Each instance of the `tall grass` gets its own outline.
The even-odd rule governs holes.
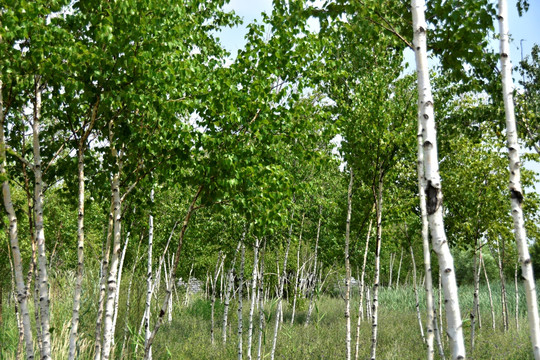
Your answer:
[[[187,306],[183,306],[184,294],[174,295],[173,320],[171,324],[165,324],[157,335],[154,347],[154,359],[237,359],[236,309],[233,301],[229,313],[228,341],[226,345],[221,344],[221,318],[224,308],[218,301],[216,309],[215,345],[210,343],[210,301],[199,295],[193,296]],[[290,326],[291,306],[287,303],[284,310],[284,322],[279,333],[276,355],[277,359],[335,359],[345,357],[345,340],[344,300],[338,296],[323,295],[319,298],[310,324],[305,326],[307,303],[304,298],[299,300],[294,324]],[[418,327],[413,289],[409,285],[390,289],[384,288],[380,290],[378,359],[423,359],[425,350]],[[505,333],[502,329],[500,284],[493,284],[492,289],[497,325],[495,330],[491,330],[491,316],[487,288],[480,286],[480,303],[482,328],[476,330],[475,353],[467,355],[476,359],[532,359],[530,347],[524,294],[520,294],[519,314],[520,328],[516,328],[514,319],[515,299],[513,284],[507,287],[507,293],[510,323],[509,331]],[[51,277],[51,301],[53,354],[55,359],[67,359],[73,288],[73,274],[67,273]],[[127,329],[127,343],[123,344],[126,295],[129,275],[122,282],[119,312],[116,332],[115,359],[135,359],[137,343],[140,356],[142,339],[137,335],[144,307],[145,282],[140,278],[134,280]],[[98,274],[90,272],[85,277],[79,340],[79,359],[92,359],[98,292]],[[0,326],[1,359],[15,359],[18,343],[18,335],[13,300],[6,297],[3,302],[3,322]],[[459,290],[466,346],[469,347],[470,327],[469,315],[473,302],[473,286],[463,285]],[[269,301],[264,308],[266,324],[263,339],[264,354],[268,355],[271,348],[272,320],[275,315],[275,302]],[[360,358],[368,358],[371,340],[371,324],[365,319],[360,326]],[[352,306],[353,316],[357,317],[358,303],[358,294],[353,290]],[[419,289],[423,323],[425,324],[424,291]],[[162,300],[162,293],[153,299],[154,315]],[[257,348],[258,315],[255,319],[254,349]],[[249,309],[245,308],[244,320],[246,330]],[[447,357],[449,353],[447,338],[443,336]],[[33,302],[30,301],[31,318],[33,319]]]

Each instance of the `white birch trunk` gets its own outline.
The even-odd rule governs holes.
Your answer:
[[[508,315],[507,294],[505,284],[505,279],[503,271],[503,265],[504,245],[504,240],[501,244],[496,238],[497,254],[497,258],[498,262],[497,263],[499,271],[499,276],[501,284],[501,306],[503,326],[504,332],[508,331],[508,326],[509,322]]]
[[[214,318],[215,306],[217,287],[217,283],[222,266],[225,260],[225,255],[224,257],[221,250],[219,254],[213,279],[211,279],[212,283],[212,287],[211,310],[211,343],[214,344],[214,332],[215,322]]]
[[[266,237],[264,241],[263,249],[260,256],[261,261],[259,274],[258,279],[259,308],[259,320],[258,339],[257,360],[260,360],[262,355],[263,334],[265,318],[264,313],[264,293],[263,295],[264,289],[264,256],[266,244]]]
[[[224,312],[222,324],[222,341],[224,345],[227,340],[227,330],[228,316],[230,301],[230,297],[233,286],[234,278],[234,269],[237,256],[244,239],[245,231],[242,236],[242,239],[238,242],[230,269],[228,270],[227,277],[227,286],[225,294],[224,303]]]
[[[150,211],[149,218],[148,248],[147,269],[147,291],[145,305],[145,309],[143,317],[144,318],[145,340],[145,349],[151,334],[150,324],[151,310],[151,304],[153,289],[153,270],[152,266],[153,254],[154,221],[152,211]],[[153,204],[154,198],[154,190],[152,187],[150,194],[150,199]],[[152,348],[150,347],[148,351],[148,359],[151,360],[152,358]]]
[[[253,325],[253,318],[257,295],[257,284],[258,276],[257,272],[258,266],[258,260],[260,241],[257,237],[255,238],[254,251],[253,269],[252,276],[252,282],[251,301],[248,324],[248,337],[247,358],[250,360],[252,359],[252,351]]]
[[[350,227],[352,208],[352,192],[354,180],[354,175],[352,167],[350,170],[350,180],[348,188],[347,201],[346,227],[345,238],[345,249],[344,253],[345,257],[345,268],[346,272],[345,277],[346,288],[345,293],[345,309],[346,331],[345,345],[346,349],[346,359],[351,360],[351,329],[350,306],[350,292],[351,288],[350,284],[351,278],[351,274],[349,252],[350,231]]]
[[[242,360],[243,354],[243,319],[242,315],[243,307],[243,298],[244,276],[244,270],[245,250],[245,246],[246,245],[242,244],[241,249],[241,259],[239,279],[238,304],[238,360]]]
[[[109,359],[111,353],[114,334],[113,322],[114,306],[114,302],[117,290],[117,278],[119,265],[121,238],[121,215],[120,182],[120,176],[122,165],[120,157],[116,150],[111,143],[113,158],[116,159],[118,168],[113,176],[112,183],[113,211],[113,247],[107,283],[107,297],[105,305],[103,339],[102,359],[105,360]]]
[[[94,360],[101,360],[102,340],[102,335],[103,313],[106,290],[106,284],[108,276],[108,267],[110,256],[110,247],[113,228],[113,202],[111,196],[111,207],[109,213],[109,221],[107,229],[105,245],[103,243],[100,277],[100,289],[98,303],[98,310],[97,314],[94,347]]]
[[[0,80],[0,170],[0,174],[3,178],[2,187],[4,207],[5,207],[9,222],[9,236],[11,252],[13,257],[13,269],[16,287],[16,299],[21,311],[23,336],[26,347],[26,359],[30,360],[34,358],[34,352],[33,341],[30,317],[28,309],[28,293],[24,283],[24,279],[20,249],[18,239],[18,223],[14,207],[12,202],[11,193],[6,167],[7,162],[6,157],[4,131],[5,116],[4,112],[2,92],[3,88],[2,80]]]
[[[51,347],[49,307],[49,288],[47,270],[47,264],[43,216],[43,188],[41,162],[39,132],[40,134],[41,106],[41,89],[42,85],[39,76],[35,76],[35,96],[33,129],[34,176],[35,178],[34,197],[35,228],[38,253],[38,264],[40,307],[41,333],[42,345],[41,360],[47,360],[51,359]]]
[[[522,210],[523,194],[521,186],[520,169],[521,165],[514,110],[513,94],[514,90],[510,57],[507,1],[499,0],[500,55],[503,95],[506,118],[507,138],[507,143],[509,154],[510,181],[509,186],[511,197],[511,204],[515,235],[521,266],[526,298],[530,333],[534,356],[536,360],[540,360],[540,322],[533,269],[528,249],[527,240]]]
[[[382,234],[382,207],[383,183],[382,174],[379,174],[378,187],[376,194],[376,217],[377,225],[376,246],[375,261],[373,294],[372,309],[372,327],[371,350],[370,359],[375,360],[376,358],[377,337],[378,327],[378,297],[380,277],[380,257]]]
[[[479,310],[479,272],[477,250],[478,246],[478,241],[475,240],[473,258],[474,256],[473,265],[474,290],[473,295],[473,307],[470,314],[471,322],[471,353],[474,353],[475,344],[474,340],[475,334],[475,327],[476,321],[475,323],[476,318],[479,313],[478,308]]]
[[[418,190],[422,225],[421,232],[423,248],[424,276],[424,285],[426,293],[426,310],[427,314],[426,325],[426,356],[428,360],[432,360],[434,356],[434,334],[436,323],[434,308],[434,300],[432,274],[431,261],[431,256],[429,242],[429,228],[426,205],[426,196],[424,190],[425,186],[424,164],[423,140],[422,131],[423,128],[420,122],[418,122],[417,143],[417,162],[418,184]]]
[[[303,229],[305,216],[305,212],[302,216],[300,233],[298,242],[297,255],[297,269],[295,279],[295,283],[294,294],[292,311],[291,320],[291,325],[294,323],[296,307],[296,303],[300,284],[299,285],[300,277],[299,279],[300,271],[300,256],[302,240]]]
[[[119,268],[117,279],[118,288],[116,294],[114,303],[114,307],[113,324],[111,328],[116,329],[117,318],[118,314],[118,309],[120,293],[121,282],[122,278],[123,268],[125,257],[125,256],[129,242],[130,234],[129,230],[126,235],[126,239],[122,252]],[[113,347],[115,343],[115,341],[114,336],[113,335],[112,342]]]
[[[313,271],[311,276],[310,274],[311,282],[309,286],[309,296],[310,300],[309,304],[308,311],[306,318],[305,327],[309,325],[312,313],[314,306],[314,294],[316,289],[317,279],[317,264],[318,246],[320,235],[321,222],[322,214],[322,207],[323,206],[319,205],[319,216],[317,228],[316,242],[315,247],[314,262],[314,266]]]
[[[287,273],[286,271],[287,267],[287,263],[289,252],[292,235],[292,231],[294,215],[294,210],[293,208],[291,219],[291,224],[290,224],[288,237],[285,255],[284,259],[282,275],[279,281],[279,290],[278,292],[276,318],[273,337],[271,355],[271,360],[274,360],[275,356],[275,351],[277,343],[277,339],[280,322],[280,318],[283,316],[282,301],[283,296],[284,292],[284,284],[286,279]],[[279,275],[279,269],[278,272]]]
[[[369,223],[364,253],[363,261],[362,270],[360,278],[360,289],[359,312],[356,331],[355,360],[358,360],[359,356],[360,332],[360,328],[361,322],[364,318],[364,311],[363,304],[365,285],[365,270],[367,261],[367,257],[369,248],[369,241],[371,233],[372,227],[372,217]],[[372,212],[370,211],[370,217]]]
[[[395,253],[391,253],[389,261],[389,277],[388,288],[391,288],[392,286],[392,279],[393,265],[395,257]]]
[[[427,343],[426,338],[424,332],[421,316],[419,298],[417,284],[416,264],[415,262],[414,253],[412,245],[410,247],[410,251],[413,270],[413,287],[415,295],[415,304],[417,316],[417,318],[419,325],[420,333],[422,340],[426,345]],[[430,355],[430,352],[428,352],[428,359]],[[431,359],[433,355],[431,351]]]
[[[434,250],[438,256],[440,272],[443,276],[442,280],[445,298],[447,323],[447,333],[450,339],[450,346],[453,359],[464,359],[466,355],[463,337],[463,332],[453,260],[447,241],[443,222],[442,193],[439,171],[435,124],[433,105],[427,60],[427,39],[426,35],[427,25],[425,19],[425,0],[411,0],[411,4],[413,23],[413,39],[416,61],[419,100],[418,105],[418,118],[422,125],[425,176],[426,206]]]

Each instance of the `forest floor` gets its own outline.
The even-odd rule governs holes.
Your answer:
[[[171,324],[166,322],[157,335],[153,350],[154,360],[169,359],[238,359],[237,306],[233,300],[230,310],[227,343],[223,346],[221,329],[222,325],[223,305],[216,300],[214,345],[211,341],[211,301],[194,295],[187,306],[183,304],[183,297],[180,293],[175,302]],[[318,299],[309,325],[305,325],[308,303],[306,299],[299,299],[294,324],[291,325],[292,306],[290,302],[284,301],[283,321],[278,336],[275,359],[345,359],[345,335],[344,300],[340,297],[324,295]],[[472,306],[472,286],[460,286],[460,301],[468,359],[532,359],[526,315],[525,299],[521,293],[518,318],[520,327],[516,329],[514,289],[508,288],[509,331],[503,332],[500,298],[500,287],[495,283],[492,287],[495,315],[496,330],[492,330],[492,321],[487,288],[480,288],[481,328],[475,330],[475,349],[471,355],[470,332],[470,310]],[[377,359],[425,359],[425,348],[421,337],[416,312],[413,288],[409,286],[389,289],[385,288],[380,290]],[[143,283],[140,288],[134,290],[130,315],[130,327],[124,327],[125,310],[121,299],[116,334],[116,358],[135,359],[134,351],[137,346],[139,354],[144,340],[136,335],[144,306]],[[68,287],[53,289],[52,311],[54,329],[52,329],[55,359],[66,359],[67,353],[71,301]],[[14,359],[17,347],[17,329],[11,300],[3,299],[3,315],[0,331],[1,359]],[[95,318],[92,304],[83,304],[81,316],[81,331],[79,359],[92,359]],[[265,325],[262,338],[263,359],[270,359],[274,328],[276,301],[269,301],[265,307]],[[360,325],[358,359],[370,359],[371,335],[371,322],[365,319]],[[356,327],[358,312],[358,297],[354,296],[351,304],[352,356],[355,357]],[[243,308],[243,340],[244,358],[247,358],[247,335],[250,302],[246,298]],[[259,322],[257,309],[255,315],[252,355],[257,358]],[[447,336],[443,336],[445,356],[450,359]],[[128,339],[122,356],[120,351],[125,333]],[[423,302],[424,291],[419,291],[421,305]],[[425,316],[421,317],[425,327]],[[420,310],[425,313],[423,304]]]

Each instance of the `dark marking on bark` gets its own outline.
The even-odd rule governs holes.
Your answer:
[[[443,271],[445,271],[445,273],[450,273],[452,271],[451,268],[447,268]]]
[[[459,360],[464,360],[464,357],[460,355],[456,358]]]
[[[425,104],[425,106],[433,106],[433,102],[428,100]]]
[[[423,114],[424,119],[427,119],[425,120],[429,119],[429,116],[427,114]]]
[[[163,317],[165,314],[165,313],[163,309],[161,309],[160,312],[159,317]]]
[[[514,189],[511,189],[511,197],[512,199],[516,199],[518,201],[519,205],[521,205],[523,201],[523,196],[522,192],[518,191]]]
[[[442,197],[438,194],[440,194],[440,189],[436,188],[432,185],[431,180],[428,180],[428,182],[427,186],[425,190],[426,196],[426,208],[428,215],[432,215],[437,211],[440,206],[442,202]]]
[[[506,53],[501,53],[501,57],[506,58],[508,57],[508,54]]]
[[[529,258],[523,261],[525,262],[522,262],[526,265],[532,264],[531,263],[531,259]]]
[[[418,30],[420,33],[421,31],[421,33],[426,31],[424,27],[420,26]]]

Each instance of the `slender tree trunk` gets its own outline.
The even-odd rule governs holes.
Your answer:
[[[354,178],[353,170],[351,167],[350,172],[350,180],[348,188],[347,203],[346,228],[345,235],[345,269],[346,273],[345,278],[346,287],[345,294],[345,304],[346,336],[345,340],[346,354],[346,359],[350,360],[351,356],[351,329],[350,306],[351,274],[349,252],[350,231],[350,227],[352,208],[352,193]]]
[[[114,336],[114,332],[116,328],[117,319],[118,315],[118,309],[120,294],[120,290],[125,256],[129,242],[130,234],[129,230],[126,235],[126,240],[123,248],[119,266],[119,269],[117,279],[118,288],[116,294],[114,304],[114,311],[112,327],[113,329],[112,345],[114,346],[115,342]]]
[[[474,353],[475,344],[474,340],[475,334],[475,324],[476,316],[480,313],[478,312],[479,304],[478,306],[479,298],[478,300],[479,294],[479,278],[478,255],[477,256],[478,249],[478,239],[477,237],[474,245],[473,260],[473,271],[474,283],[473,302],[473,306],[470,314],[471,324],[471,353]]]
[[[217,283],[222,265],[225,260],[225,256],[223,256],[222,251],[220,251],[218,256],[218,260],[216,264],[216,267],[213,280],[212,283],[212,287],[211,310],[211,343],[214,344],[214,331],[215,323],[214,318],[215,306],[217,287]]]
[[[243,312],[242,314],[243,308],[243,298],[244,276],[245,250],[245,246],[246,245],[242,244],[241,249],[241,260],[239,278],[238,304],[238,349],[238,360],[242,360],[243,356]]]
[[[263,332],[265,323],[264,308],[264,293],[263,295],[264,287],[264,257],[266,245],[266,237],[264,240],[263,249],[260,257],[261,261],[259,274],[258,279],[259,304],[259,322],[258,337],[258,341],[257,360],[261,359],[262,354]]]
[[[40,133],[42,83],[39,76],[35,76],[35,95],[33,127],[34,176],[35,180],[34,193],[34,199],[35,227],[38,252],[39,295],[40,297],[41,333],[42,345],[41,360],[47,360],[51,359],[51,347],[49,307],[49,287],[47,271],[47,264],[43,216],[43,189],[39,133]]]
[[[105,246],[102,252],[103,254],[101,266],[100,285],[100,291],[98,303],[98,308],[96,324],[95,339],[94,360],[101,360],[102,338],[101,334],[102,330],[102,326],[104,302],[106,293],[106,284],[108,276],[108,267],[110,255],[110,245],[112,236],[113,224],[113,217],[112,196],[111,198],[111,208],[109,214],[109,222],[107,230],[106,241]]]
[[[481,266],[482,266],[486,282],[488,288],[488,292],[490,301],[490,305],[492,322],[492,329],[495,330],[495,323],[496,325],[495,318],[495,313],[494,309],[492,293],[487,273],[481,251],[480,254],[480,258]]]
[[[426,205],[425,182],[424,165],[424,158],[422,128],[421,122],[418,122],[417,141],[417,162],[418,184],[418,189],[422,227],[421,231],[423,251],[424,275],[423,285],[426,292],[426,311],[427,315],[426,324],[426,335],[425,339],[426,347],[426,359],[432,360],[434,356],[434,333],[437,321],[435,317],[432,273],[431,262],[431,255],[429,243],[429,228]]]
[[[68,360],[74,360],[76,355],[79,319],[80,301],[82,286],[84,267],[84,216],[85,194],[84,163],[84,154],[86,147],[86,141],[92,129],[96,119],[97,113],[97,109],[99,105],[99,97],[92,110],[90,123],[86,129],[84,127],[80,130],[83,132],[79,140],[78,153],[78,210],[77,233],[77,254],[78,260],[77,271],[75,279],[75,284],[72,317],[68,355]]]
[[[438,254],[440,271],[443,275],[443,283],[446,307],[447,325],[447,333],[450,339],[450,346],[453,359],[464,359],[466,355],[463,337],[463,332],[453,260],[447,241],[443,222],[442,193],[439,171],[433,104],[427,59],[427,39],[426,35],[427,25],[425,19],[425,0],[411,0],[411,4],[413,19],[413,41],[415,48],[416,62],[418,81],[418,118],[422,125],[423,144],[426,185],[425,190],[427,199],[426,206],[433,245],[433,250]]]
[[[248,341],[247,356],[249,360],[253,359],[252,358],[252,350],[253,328],[253,318],[256,302],[258,276],[257,272],[258,268],[258,260],[260,244],[260,240],[256,237],[254,247],[254,258],[253,263],[252,282],[251,301],[249,317],[248,336]]]
[[[148,218],[149,229],[148,238],[148,246],[147,269],[147,291],[145,305],[145,309],[143,317],[145,333],[145,349],[151,334],[150,324],[151,312],[151,304],[153,289],[153,277],[152,279],[153,271],[152,263],[153,257],[153,248],[154,226],[154,219],[151,208]],[[154,201],[154,189],[152,187],[150,194],[150,198],[152,204]],[[151,360],[152,358],[152,349],[153,348],[149,347],[148,354],[148,359]]]
[[[11,251],[13,259],[13,269],[16,287],[16,291],[17,295],[16,299],[21,311],[22,321],[22,326],[26,348],[26,359],[30,360],[34,359],[33,346],[33,341],[30,317],[28,309],[28,293],[25,286],[20,249],[18,239],[18,232],[17,227],[18,223],[15,211],[13,205],[6,166],[7,162],[6,157],[4,130],[5,116],[4,111],[2,94],[3,86],[2,80],[0,79],[0,165],[0,174],[4,180],[2,184],[3,200],[9,222],[9,235]]]
[[[503,328],[505,332],[508,331],[508,323],[509,325],[508,315],[507,294],[505,284],[505,279],[503,271],[504,242],[499,243],[498,239],[496,239],[498,266],[501,285],[501,300]]]
[[[445,358],[441,334],[441,332],[438,326],[438,323],[436,315],[436,310],[434,310],[433,324],[432,325],[434,332],[437,344],[439,354],[440,358],[444,360]]]
[[[198,189],[191,202],[182,226],[176,251],[173,265],[170,271],[170,276],[165,295],[159,314],[149,339],[145,347],[145,353],[143,359],[147,360],[149,355],[149,350],[152,345],[153,340],[163,321],[163,318],[167,309],[169,298],[172,292],[173,284],[176,278],[176,273],[179,262],[184,237],[191,217],[195,210],[195,204],[199,197],[203,188],[202,184]]]
[[[302,241],[303,227],[304,226],[305,212],[302,216],[300,232],[297,251],[297,267],[295,279],[295,283],[293,303],[291,319],[291,325],[294,323],[296,306],[297,299],[300,283],[300,257]]]
[[[271,355],[271,360],[274,360],[275,356],[275,348],[276,350],[278,332],[280,321],[280,317],[282,317],[282,300],[284,292],[284,284],[286,280],[287,272],[287,264],[290,246],[292,236],[292,232],[294,216],[294,209],[293,209],[289,231],[286,249],[283,266],[283,269],[281,277],[279,280],[279,289],[277,301],[277,307],[276,318],[273,337]]]
[[[317,228],[316,242],[315,246],[314,261],[314,266],[313,271],[311,275],[309,275],[311,279],[309,287],[309,296],[310,300],[305,324],[306,328],[309,324],[314,306],[314,294],[316,289],[317,281],[317,264],[318,246],[320,235],[321,224],[322,214],[322,207],[323,206],[319,205],[319,216]]]
[[[426,338],[424,334],[424,331],[422,323],[419,298],[417,284],[416,264],[415,262],[414,253],[412,245],[410,247],[410,251],[413,270],[413,287],[415,295],[415,304],[417,316],[421,337],[423,342],[426,344]],[[428,356],[429,358],[429,353]]]
[[[361,322],[364,318],[364,313],[363,304],[365,285],[365,272],[369,247],[369,241],[371,233],[372,227],[372,218],[370,218],[366,239],[366,241],[363,259],[362,270],[360,277],[360,289],[359,312],[356,330],[355,360],[358,360],[359,356],[360,332],[360,328]],[[373,210],[373,207],[370,213],[370,217]]]
[[[105,360],[109,359],[112,348],[114,333],[113,325],[114,305],[114,301],[116,297],[117,287],[117,278],[119,266],[121,239],[121,225],[122,215],[120,195],[120,176],[122,169],[122,162],[116,150],[112,147],[113,156],[117,161],[118,171],[113,175],[112,184],[113,210],[113,247],[107,283],[107,296],[105,304],[103,339],[102,359]]]
[[[370,287],[366,287],[366,316],[368,319],[372,317],[372,304],[370,291]]]
[[[540,322],[535,283],[532,265],[529,253],[522,209],[523,195],[521,186],[520,169],[521,165],[514,110],[513,94],[514,90],[510,57],[507,1],[499,0],[500,55],[503,95],[506,116],[507,144],[509,151],[510,185],[511,203],[515,237],[522,269],[522,276],[525,287],[530,335],[535,359],[540,360]]]
[[[237,246],[235,252],[231,266],[227,274],[227,286],[224,301],[224,312],[222,326],[222,340],[224,345],[227,340],[227,330],[228,314],[230,302],[230,297],[231,291],[233,287],[234,277],[234,269],[237,255],[244,240],[245,234],[244,230],[242,237]]]
[[[123,359],[124,357],[124,352],[127,340],[127,336],[129,327],[129,319],[131,304],[131,295],[132,285],[135,274],[135,270],[139,260],[139,256],[140,246],[142,242],[143,237],[141,232],[140,239],[137,248],[135,259],[132,266],[130,280],[128,285],[128,289],[126,302],[126,306],[124,318],[124,324],[122,348],[120,354]]]
[[[373,291],[372,312],[372,327],[371,350],[370,359],[375,360],[376,358],[377,337],[378,325],[378,297],[380,277],[380,257],[382,234],[382,214],[383,176],[381,172],[378,181],[378,188],[376,192],[374,188],[374,194],[376,194],[376,213],[377,225],[376,248],[375,258],[374,281]]]

